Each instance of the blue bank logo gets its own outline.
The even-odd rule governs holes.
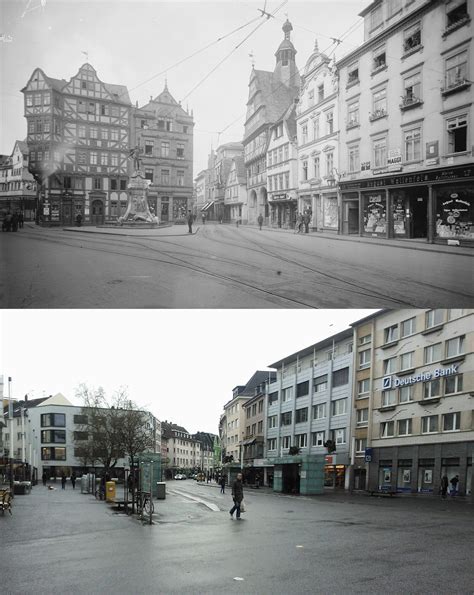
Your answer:
[[[383,378],[383,390],[387,390],[391,389],[392,385],[392,377],[390,376]]]

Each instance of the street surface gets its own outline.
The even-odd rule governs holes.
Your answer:
[[[41,485],[34,487],[30,495],[14,497],[13,515],[0,516],[0,585],[4,594],[53,593],[114,593],[211,594],[215,593],[264,594],[435,593],[470,594],[474,593],[474,516],[472,503],[432,498],[375,498],[334,493],[313,498],[273,494],[264,490],[244,490],[248,510],[241,521],[231,520],[228,511],[231,505],[230,489],[222,496],[217,484],[199,485],[193,480],[167,482],[167,499],[155,502],[154,524],[150,526],[112,510],[108,505],[70,487],[50,491]]]
[[[0,307],[7,308],[301,308],[459,307],[472,305],[474,297],[473,261],[470,249],[431,246],[418,242],[374,242],[335,237],[329,234],[300,234],[243,226],[208,224],[195,226],[192,236],[184,226],[139,231],[82,229],[77,231],[34,227],[30,224],[18,233],[0,233]]]

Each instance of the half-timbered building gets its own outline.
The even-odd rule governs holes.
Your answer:
[[[126,86],[105,83],[99,79],[94,68],[86,62],[69,82],[48,77],[40,68],[35,69],[27,84],[23,89],[28,130],[29,168],[39,185],[39,222],[45,225],[71,225],[80,217],[83,223],[101,224],[107,219],[115,219],[125,207],[127,198],[128,158],[130,147],[130,100]]]

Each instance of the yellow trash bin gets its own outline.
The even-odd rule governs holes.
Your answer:
[[[116,497],[116,483],[113,481],[108,481],[110,482],[106,482],[106,501],[114,501]]]

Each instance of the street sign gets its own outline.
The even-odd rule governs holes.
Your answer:
[[[370,462],[372,461],[372,457],[373,449],[371,448],[366,448],[365,451],[365,462]]]

